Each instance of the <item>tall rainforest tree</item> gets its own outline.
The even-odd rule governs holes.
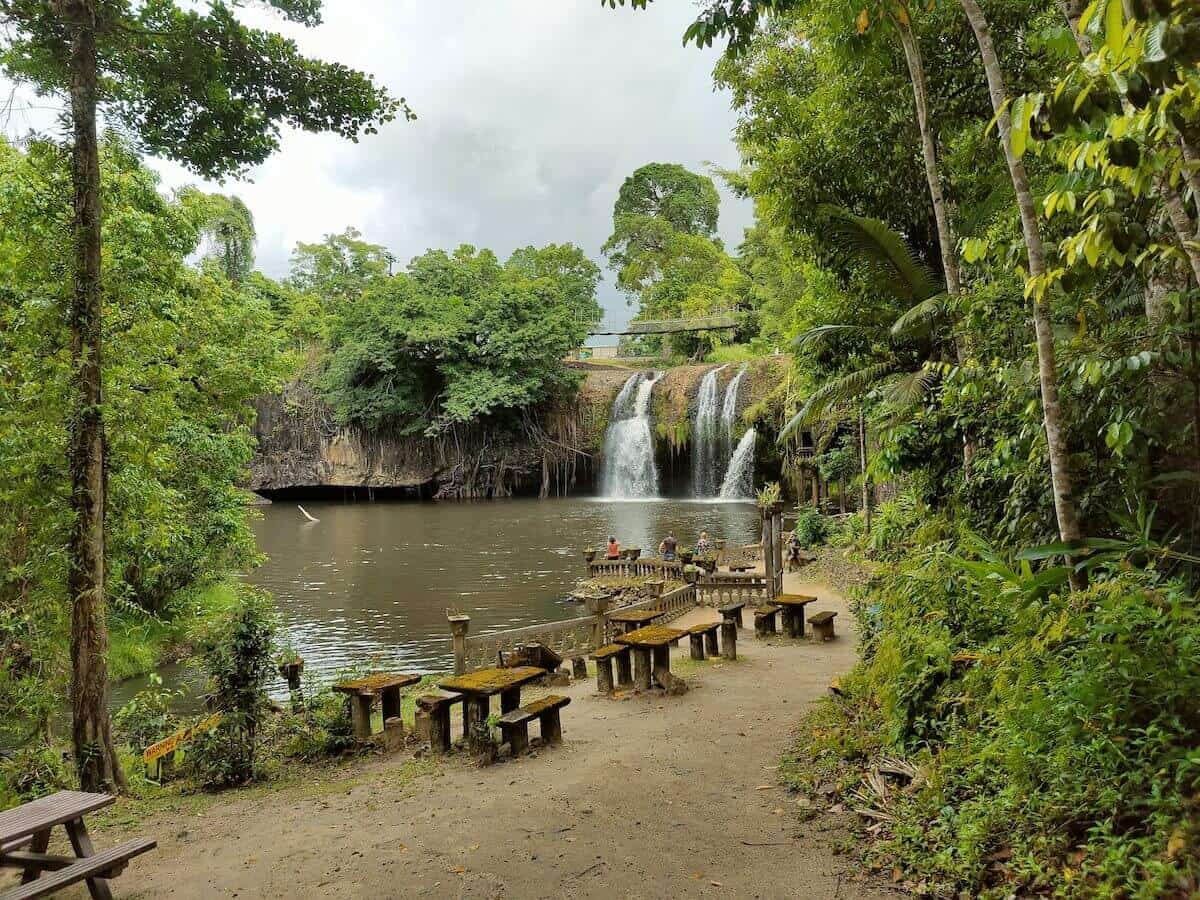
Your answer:
[[[1028,256],[1028,290],[1032,297],[1040,387],[1056,516],[1061,540],[1074,543],[1081,538],[1078,512],[1074,496],[1069,455],[1060,405],[1053,335],[1044,296],[1047,285],[1044,249],[1028,179],[1018,154],[1013,153],[1009,115],[1002,70],[993,45],[987,21],[976,0],[960,0],[978,40],[1008,167],[1016,194]],[[738,54],[748,47],[761,16],[802,8],[805,0],[711,0],[685,33],[683,41],[709,47],[719,36],[728,38],[728,53]],[[912,40],[908,8],[889,2],[885,13],[901,28],[902,40]],[[919,120],[923,117],[923,146],[928,128],[928,112],[920,102],[921,90],[914,78]],[[930,185],[933,195],[942,193],[935,159],[931,168],[927,162],[927,171],[931,171]],[[951,235],[939,225],[939,236],[945,258],[945,242]],[[650,0],[629,0],[633,8],[644,8]],[[915,62],[906,46],[906,58],[912,73]],[[862,28],[869,14],[865,10],[858,21]],[[610,5],[624,5],[624,0],[604,0]]]
[[[72,604],[72,675],[73,743],[80,784],[86,790],[110,789],[125,784],[113,746],[107,706],[107,633],[105,621],[105,441],[102,363],[102,219],[97,119],[101,113],[140,143],[140,148],[178,161],[204,177],[240,175],[276,150],[282,125],[336,133],[353,140],[408,109],[403,100],[395,101],[366,75],[339,65],[305,58],[292,41],[270,31],[247,27],[235,17],[236,2],[179,3],[117,0],[0,0],[0,67],[10,77],[33,86],[38,92],[65,98],[71,139],[74,227],[73,285],[66,301],[73,367],[68,453],[74,523],[69,537],[67,590]],[[288,21],[312,27],[320,23],[320,0],[264,0]]]

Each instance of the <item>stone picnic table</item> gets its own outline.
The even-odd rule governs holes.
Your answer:
[[[342,693],[350,698],[353,731],[355,739],[361,742],[369,741],[372,737],[371,722],[372,707],[376,697],[380,697],[384,727],[387,732],[389,719],[394,722],[393,728],[399,728],[399,734],[403,735],[400,689],[420,682],[422,676],[415,673],[394,673],[390,674],[377,674],[336,684],[331,688],[335,692]]]
[[[439,681],[439,687],[444,690],[465,695],[464,725],[469,736],[472,724],[486,722],[490,713],[490,697],[500,694],[501,715],[506,714],[520,707],[521,687],[548,674],[545,669],[532,666],[521,666],[510,668],[495,667],[479,670]]]
[[[770,602],[781,608],[784,633],[793,638],[800,638],[804,636],[804,606],[817,600],[816,596],[797,594],[782,594],[777,596]]]
[[[664,689],[677,691],[686,690],[683,681],[670,673],[670,646],[686,636],[687,632],[661,625],[648,625],[615,638],[615,642],[631,648],[634,659],[634,687],[641,690],[650,690],[652,677]]]
[[[91,897],[112,900],[108,880],[120,874],[131,859],[155,848],[157,843],[153,839],[138,838],[99,852],[94,849],[84,822],[84,816],[112,804],[116,798],[106,794],[71,791],[62,791],[0,813],[0,867],[20,868],[23,872],[21,885],[0,893],[5,900],[23,900],[50,895],[85,880]],[[64,826],[73,850],[73,857],[47,853],[52,828]]]
[[[629,632],[635,629],[650,625],[665,615],[665,611],[640,609],[618,610],[607,615],[608,621],[617,624],[625,632]]]

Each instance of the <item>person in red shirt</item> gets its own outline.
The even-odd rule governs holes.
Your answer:
[[[620,554],[620,545],[614,536],[609,536],[607,544],[607,559],[614,560],[619,558]]]

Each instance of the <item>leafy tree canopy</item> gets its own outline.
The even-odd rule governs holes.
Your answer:
[[[584,340],[591,322],[578,314],[595,309],[595,298],[584,287],[598,276],[584,265],[582,252],[568,245],[520,249],[503,266],[491,251],[464,245],[452,253],[431,251],[412,260],[404,273],[375,282],[358,301],[346,306],[332,332],[330,361],[324,379],[325,394],[340,419],[370,428],[393,426],[407,433],[432,433],[484,418],[502,419],[566,393],[577,385],[573,373],[561,364],[564,357]]]
[[[367,75],[339,64],[303,57],[295,42],[276,33],[246,26],[234,14],[240,2],[180,4],[166,0],[106,0],[95,4],[100,103],[112,121],[147,153],[175,158],[207,178],[242,174],[277,150],[281,125],[312,131],[330,131],[352,140],[400,114],[413,116],[403,99],[394,100]],[[0,20],[9,25],[0,41],[0,64],[11,76],[31,83],[40,91],[65,94],[69,86],[70,33],[55,4],[37,0],[0,0]],[[290,21],[311,27],[320,23],[320,0],[267,0],[266,4]]]
[[[715,236],[718,222],[720,199],[712,179],[692,172],[678,164],[652,163],[638,169],[624,181],[613,209],[613,231],[603,248],[618,276],[618,287],[636,292],[658,277],[670,253],[671,236],[675,234],[697,235],[711,239]]]

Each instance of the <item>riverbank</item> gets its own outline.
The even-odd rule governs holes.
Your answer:
[[[808,806],[780,785],[777,768],[796,721],[855,660],[854,627],[841,595],[788,574],[785,589],[817,593],[820,607],[839,611],[839,639],[829,644],[754,639],[750,628],[742,633],[738,663],[693,663],[677,654],[674,666],[693,688],[683,698],[633,696],[614,701],[596,695],[594,681],[576,682],[564,690],[573,698],[562,719],[566,745],[517,761],[477,770],[461,754],[444,761],[413,760],[411,752],[340,768],[332,781],[305,780],[274,791],[267,788],[182,800],[161,812],[123,801],[101,832],[105,843],[130,833],[152,834],[160,843],[159,851],[133,865],[122,879],[122,888],[138,896],[347,897],[376,896],[465,897],[621,896],[863,897],[884,895],[858,880],[835,851],[846,832],[834,817],[806,821]],[[697,610],[689,616],[713,618],[712,610]]]

